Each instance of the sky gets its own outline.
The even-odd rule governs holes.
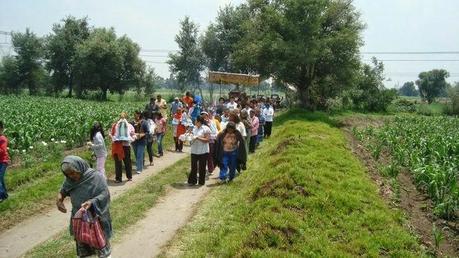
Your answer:
[[[179,21],[187,15],[198,24],[201,32],[214,20],[220,7],[230,4],[236,5],[246,1],[242,0],[132,0],[128,1],[112,0],[100,0],[96,1],[84,0],[20,0],[0,0],[0,31],[24,31],[28,27],[40,37],[51,33],[52,25],[69,15],[79,18],[87,16],[91,25],[97,27],[114,27],[119,36],[126,34],[142,47],[141,57],[162,77],[169,77],[169,69],[166,63],[168,51],[178,50],[174,38],[179,30]],[[459,0],[354,0],[355,7],[361,14],[361,21],[367,25],[362,35],[364,43],[361,49],[363,59],[366,63],[374,56],[384,61],[387,87],[401,87],[405,81],[415,81],[420,72],[435,69],[447,69],[450,73],[449,82],[459,81],[459,61],[449,61],[459,59],[459,29],[457,18],[459,11]],[[0,55],[11,53],[9,36],[0,34]],[[368,54],[365,52],[449,52],[457,53],[439,54]]]

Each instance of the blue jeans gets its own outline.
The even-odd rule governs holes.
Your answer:
[[[9,166],[5,163],[0,163],[0,199],[7,199],[8,197],[8,196],[4,179],[6,172],[7,166]]]
[[[220,167],[220,174],[219,178],[224,181],[227,177],[227,173],[229,169],[229,180],[235,179],[234,178],[237,165],[237,156],[238,154],[236,149],[235,151],[229,152],[224,152],[223,155],[222,163]]]
[[[162,142],[164,137],[164,133],[157,133],[156,136],[157,136],[158,152],[159,155],[163,155],[163,147]]]
[[[138,172],[142,172],[143,169],[144,155],[146,145],[145,141],[139,141],[141,142],[136,142],[133,144],[135,157],[136,159],[136,171]]]

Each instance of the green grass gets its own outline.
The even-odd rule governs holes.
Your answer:
[[[168,185],[185,180],[185,172],[188,171],[190,159],[186,158],[179,161],[172,166],[149,178],[134,188],[130,189],[120,197],[112,201],[110,211],[112,218],[112,224],[114,232],[114,243],[125,233],[139,220],[145,217],[145,213],[154,206],[158,198],[165,193],[165,190]],[[66,257],[76,257],[74,239],[69,234],[68,230],[64,230],[55,237],[39,245],[27,253],[25,257],[57,257],[61,258]]]
[[[410,234],[404,225],[405,221],[402,213],[387,206],[378,194],[378,190],[366,172],[365,168],[347,147],[347,143],[341,131],[333,126],[337,123],[322,113],[309,114],[301,111],[294,111],[281,116],[275,121],[274,134],[251,159],[246,171],[232,183],[216,189],[208,197],[193,220],[182,231],[171,244],[172,253],[187,257],[336,257],[371,256],[418,257],[424,255],[415,237]]]

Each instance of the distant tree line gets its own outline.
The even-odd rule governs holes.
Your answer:
[[[62,22],[53,25],[52,33],[44,37],[39,37],[28,29],[24,33],[12,32],[12,44],[16,55],[3,57],[0,66],[0,90],[2,94],[18,94],[27,89],[30,95],[60,95],[66,89],[68,96],[84,97],[90,91],[98,91],[100,99],[106,99],[109,92],[122,94],[130,89],[134,89],[139,93],[150,94],[154,92],[156,76],[153,69],[148,69],[143,61],[139,57],[140,47],[126,35],[118,37],[113,28],[96,28],[89,26],[87,18],[77,19],[73,17],[66,17]]]

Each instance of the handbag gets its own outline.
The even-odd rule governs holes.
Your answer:
[[[79,242],[89,245],[89,246],[99,250],[104,248],[106,245],[106,240],[98,216],[94,216],[90,211],[80,208],[72,218],[72,227],[74,234],[75,239]]]

